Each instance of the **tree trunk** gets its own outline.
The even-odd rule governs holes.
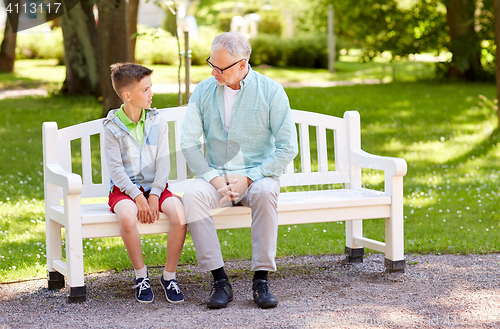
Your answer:
[[[137,24],[138,16],[139,0],[129,0],[127,7],[127,14],[128,32],[129,40],[130,62],[135,62],[135,58],[136,38],[135,34],[137,33]]]
[[[64,56],[66,67],[66,77],[61,91],[69,95],[89,95],[100,96],[101,90],[99,75],[99,66],[97,58],[98,47],[97,31],[92,6],[92,2],[87,0],[82,0],[77,3],[75,7],[60,17],[60,20],[63,33],[64,50],[65,52]]]
[[[475,29],[475,20],[476,0],[446,0],[444,2],[447,8],[447,23],[449,27],[450,42],[451,42],[450,50],[453,55],[450,68],[448,73],[450,77],[454,78],[463,79],[470,81],[478,80],[484,77],[484,71],[481,65],[481,49],[480,40]]]
[[[19,13],[15,13],[14,12],[10,15],[9,15],[5,25],[4,36],[0,48],[0,72],[13,72],[14,68],[15,56],[15,52],[17,37],[17,33],[14,33],[13,30],[17,30],[19,19]],[[19,3],[19,0],[10,1],[12,7],[15,6],[16,2]]]
[[[100,75],[102,83],[103,105],[102,110],[102,116],[105,117],[110,109],[118,108],[122,103],[122,101],[115,92],[112,87],[110,76],[110,65],[119,62],[127,62],[130,60],[129,53],[129,44],[127,22],[126,0],[98,0],[97,3],[99,14],[98,33],[100,48],[99,57],[100,71]]]
[[[500,0],[494,0],[493,3],[494,7],[495,29],[495,42],[497,46],[496,49],[496,77],[497,99],[497,110],[498,122],[497,129],[500,129],[500,112],[499,108],[500,104],[500,62],[500,20]]]

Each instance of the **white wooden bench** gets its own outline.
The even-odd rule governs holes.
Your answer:
[[[282,186],[304,186],[320,184],[338,184],[344,188],[337,189],[291,192],[281,193],[278,201],[279,225],[327,222],[346,221],[346,261],[355,263],[363,261],[364,247],[385,253],[385,266],[388,271],[404,270],[403,193],[403,177],[408,169],[404,159],[371,155],[361,150],[359,112],[347,111],[342,118],[309,112],[294,110],[293,115],[298,127],[300,152],[295,164],[291,163],[281,178]],[[81,204],[82,198],[107,197],[109,190],[109,176],[103,152],[103,134],[102,119],[59,129],[56,122],[44,122],[43,127],[43,155],[48,281],[49,289],[64,289],[64,276],[68,287],[68,302],[80,302],[86,299],[86,289],[84,283],[83,238],[120,237],[119,226],[116,215],[110,212],[107,204]],[[159,110],[173,124],[176,150],[175,162],[170,165],[176,169],[177,178],[169,180],[169,186],[173,193],[182,193],[194,178],[188,179],[188,170],[180,148],[180,128],[187,108],[179,107]],[[213,210],[213,215],[218,229],[251,227],[250,209],[245,207],[231,207]],[[385,218],[385,243],[363,237],[362,219]],[[384,171],[385,188],[383,192],[362,188],[361,168],[375,169]],[[92,170],[90,135],[99,135],[101,164],[98,169],[101,173],[102,182],[92,182]],[[163,213],[158,222],[148,225],[138,223],[140,234],[168,233],[170,223]],[[81,175],[72,172],[71,141],[81,139]],[[317,170],[312,169],[309,126],[316,127]],[[334,150],[335,168],[329,171],[329,152]],[[65,263],[63,259],[62,231],[63,227],[65,231]],[[330,145],[333,133],[334,149]]]

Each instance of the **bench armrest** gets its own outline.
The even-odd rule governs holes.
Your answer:
[[[384,156],[379,156],[368,153],[360,149],[355,150],[351,150],[351,165],[363,168],[379,170],[383,170],[387,176],[404,176],[407,172],[407,164],[405,160],[401,158],[390,157]]]
[[[72,173],[65,170],[58,164],[49,164],[46,165],[44,178],[47,183],[51,183],[58,186],[62,187],[66,195],[77,195],[81,194],[82,190],[82,178],[77,174]]]

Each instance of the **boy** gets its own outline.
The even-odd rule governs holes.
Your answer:
[[[185,214],[180,198],[172,194],[168,189],[167,179],[169,171],[167,129],[167,123],[151,105],[153,96],[151,78],[152,70],[140,65],[129,63],[119,63],[111,65],[111,77],[114,90],[123,101],[121,108],[109,112],[104,122],[105,153],[111,179],[111,186],[108,203],[111,211],[116,213],[119,219],[121,236],[135,270],[136,282],[134,287],[136,301],[143,303],[151,303],[154,298],[147,270],[142,256],[141,239],[135,222],[152,223],[159,219],[159,210],[169,217],[171,225],[167,240],[167,258],[161,281],[167,300],[172,303],[181,303],[184,299],[177,283],[175,273],[182,249],[186,233]]]

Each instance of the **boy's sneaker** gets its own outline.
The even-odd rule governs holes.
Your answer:
[[[143,303],[149,303],[153,302],[154,298],[154,295],[150,285],[150,282],[149,277],[145,277],[147,278],[140,278],[136,279],[136,285],[133,286],[133,289],[135,289],[135,297],[138,302]]]
[[[164,279],[162,274],[160,280],[165,292],[166,298],[168,302],[173,303],[180,303],[184,301],[184,298],[182,293],[179,288],[178,283],[175,279],[167,281],[165,280]]]

